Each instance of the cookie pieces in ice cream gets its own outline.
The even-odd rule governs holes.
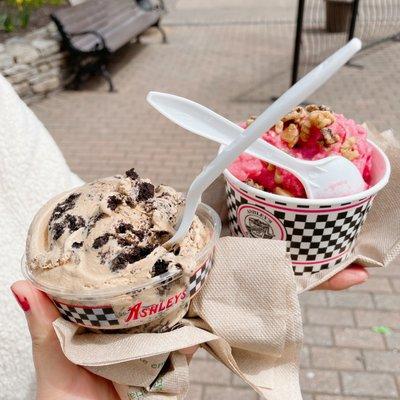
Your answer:
[[[175,224],[179,211],[184,205],[184,196],[172,188],[164,185],[154,186],[149,179],[141,179],[133,168],[124,174],[98,180],[84,185],[68,193],[63,194],[50,201],[38,212],[30,227],[27,243],[27,264],[37,280],[51,286],[61,286],[66,289],[77,290],[123,286],[137,284],[168,271],[181,270],[188,274],[192,274],[194,256],[203,248],[209,239],[210,233],[208,228],[196,217],[189,232],[179,247],[171,253],[161,246],[175,233]]]

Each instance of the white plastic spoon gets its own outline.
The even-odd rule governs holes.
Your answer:
[[[244,152],[289,171],[295,175],[302,183],[309,198],[319,199],[339,197],[360,192],[365,188],[365,183],[357,167],[349,160],[341,156],[332,156],[314,161],[303,160],[294,157],[261,139],[256,139]],[[244,129],[202,105],[181,97],[169,94],[156,92],[150,92],[147,97],[148,102],[163,115],[183,128],[191,132],[222,144],[228,145],[243,134]]]
[[[361,48],[361,41],[358,39],[353,39],[314,69],[289,89],[269,107],[246,129],[244,134],[240,135],[237,139],[225,147],[225,148],[195,179],[192,183],[187,193],[185,207],[179,226],[175,234],[164,246],[168,248],[181,241],[189,230],[202,194],[207,187],[248,147],[265,132],[266,127],[270,127],[276,123],[280,118],[296,106],[303,101],[322,85]]]

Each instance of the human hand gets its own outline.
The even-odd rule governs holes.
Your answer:
[[[351,264],[350,266],[335,275],[331,278],[315,288],[314,290],[331,290],[335,291],[344,290],[356,285],[363,283],[368,279],[369,275],[366,269],[360,265],[356,264]]]
[[[37,400],[116,400],[120,399],[111,381],[91,373],[82,367],[72,363],[64,356],[52,325],[53,321],[59,317],[59,313],[49,298],[26,281],[18,281],[12,285],[11,289],[19,304],[25,313],[32,341],[32,349],[37,381]],[[197,347],[192,347],[181,351],[190,360]]]

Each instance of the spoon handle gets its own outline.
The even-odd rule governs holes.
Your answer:
[[[187,232],[192,222],[197,206],[204,191],[223,171],[227,167],[258,138],[270,127],[284,115],[303,101],[320,87],[361,48],[361,41],[357,38],[353,39],[315,68],[289,89],[277,100],[269,107],[245,130],[245,134],[239,137],[225,148],[195,179],[190,186],[186,198],[186,206],[183,214],[181,223],[172,241],[176,242],[180,241]]]
[[[175,123],[188,131],[225,145],[230,144],[244,134],[243,128],[202,105],[187,99],[171,94],[154,92],[150,92],[147,96],[148,102],[162,114]],[[256,139],[245,151],[246,153],[282,168],[288,170],[298,177],[301,181],[307,179],[301,176],[305,169],[307,172],[313,162],[301,160],[292,156],[262,139]]]

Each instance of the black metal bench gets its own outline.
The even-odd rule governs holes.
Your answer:
[[[84,76],[91,74],[101,74],[109,84],[109,91],[114,91],[114,86],[109,72],[106,67],[107,60],[110,55],[135,38],[140,38],[141,34],[151,27],[157,27],[162,34],[163,42],[167,41],[166,35],[160,24],[161,18],[165,11],[163,0],[89,0],[79,5],[58,10],[50,16],[57,26],[65,46],[70,53],[75,72],[73,83],[77,90]]]

